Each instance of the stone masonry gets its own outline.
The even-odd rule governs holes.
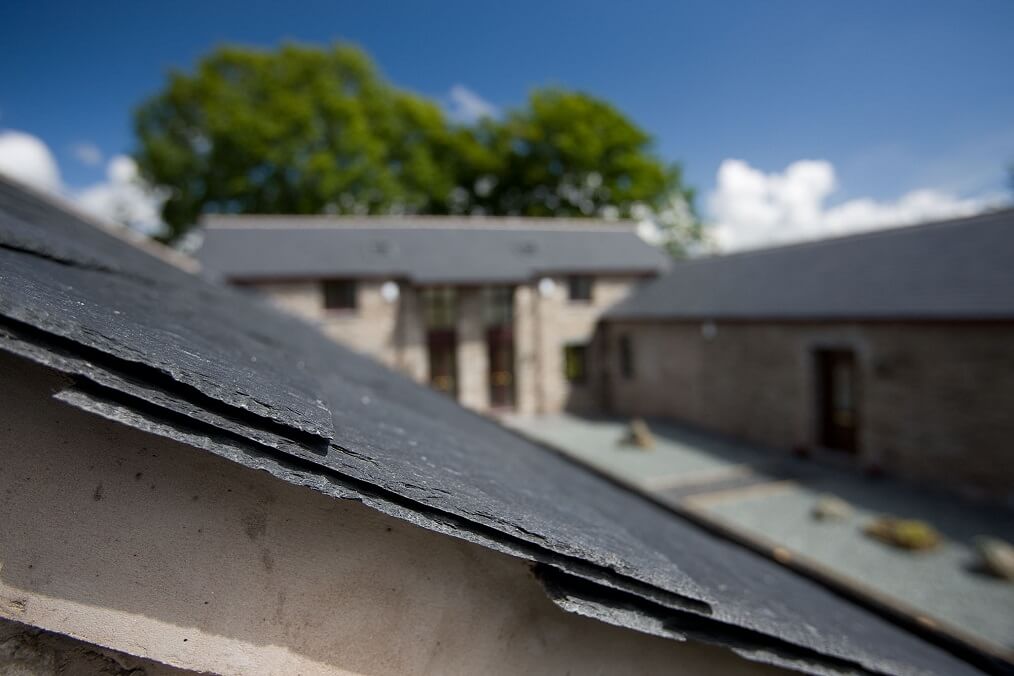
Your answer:
[[[569,300],[567,276],[543,277],[513,286],[513,319],[515,411],[523,414],[552,413],[564,410],[593,411],[599,404],[594,385],[594,356],[589,350],[587,379],[582,383],[569,382],[565,376],[563,351],[566,345],[590,345],[599,319],[607,309],[627,295],[642,277],[630,275],[603,275],[593,277],[591,300]],[[322,287],[319,280],[274,281],[245,284],[283,309],[318,325],[330,337],[407,375],[420,383],[429,379],[428,354],[420,288],[400,281],[397,300],[384,299],[381,288],[392,279],[357,280],[355,310],[325,310]],[[477,411],[489,411],[489,365],[482,286],[456,286],[457,308],[456,322],[458,399],[464,405]]]
[[[706,323],[686,321],[654,322],[614,321],[605,325],[599,338],[606,341],[609,357],[604,365],[610,386],[603,396],[610,410],[616,414],[666,417],[777,449],[813,449],[817,445],[814,350],[850,348],[856,356],[858,379],[858,461],[862,466],[954,487],[966,486],[1000,495],[1014,487],[1014,467],[1009,458],[1014,436],[1014,415],[1002,405],[1014,400],[1014,322],[869,322],[865,323],[769,322]],[[624,334],[631,341],[634,369],[630,379],[620,374],[618,342]]]

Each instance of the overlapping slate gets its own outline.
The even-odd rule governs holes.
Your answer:
[[[0,182],[0,310],[5,316],[100,351],[139,370],[152,369],[184,387],[191,387],[209,398],[323,442],[331,438],[331,419],[315,378],[285,341],[276,337],[286,331],[275,314],[241,298],[225,298],[198,279],[151,256],[1,179]]]

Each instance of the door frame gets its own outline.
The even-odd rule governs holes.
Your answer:
[[[873,445],[870,428],[868,366],[875,361],[875,348],[862,326],[854,325],[814,327],[802,341],[798,352],[802,391],[799,425],[800,443],[806,448],[819,453],[822,458],[834,462],[840,460],[847,464],[875,462],[878,455]],[[816,396],[819,385],[816,353],[821,350],[834,351],[850,351],[854,355],[857,395],[855,408],[858,424],[856,435],[855,452],[843,452],[825,447],[822,443],[819,401]]]
[[[811,396],[813,401],[815,438],[817,447],[838,453],[858,457],[861,449],[863,414],[863,389],[860,374],[860,361],[858,351],[850,346],[835,346],[831,347],[816,347],[811,352],[813,376],[811,384]],[[831,419],[834,413],[834,373],[837,360],[847,360],[850,371],[851,402],[850,411],[853,418],[850,436],[850,443],[836,443],[833,439],[837,425]]]

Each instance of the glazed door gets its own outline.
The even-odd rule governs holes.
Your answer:
[[[512,408],[514,404],[514,354],[512,325],[488,329],[487,335],[489,374],[488,374],[490,405],[494,408]]]
[[[429,379],[431,387],[456,398],[457,390],[456,336],[454,330],[431,330],[428,334]]]

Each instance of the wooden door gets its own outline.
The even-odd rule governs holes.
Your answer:
[[[857,451],[858,428],[859,392],[855,353],[850,350],[817,350],[816,360],[818,419],[818,432],[820,445],[825,448],[853,453]]]

